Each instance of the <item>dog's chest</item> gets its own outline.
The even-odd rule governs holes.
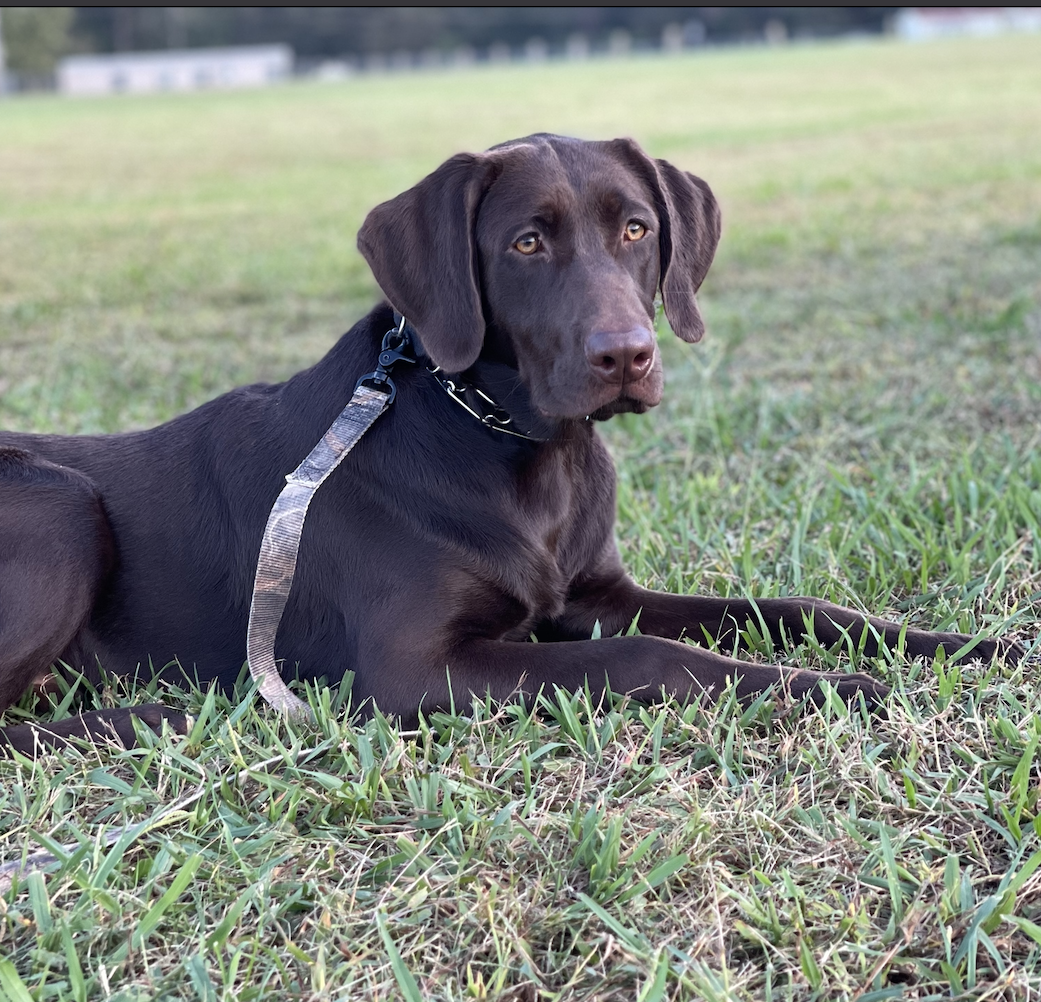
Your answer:
[[[520,600],[534,620],[553,618],[562,612],[572,582],[596,562],[611,539],[614,505],[614,470],[602,448],[587,447],[549,451],[527,466],[519,469],[515,480],[514,537],[519,543],[508,559],[513,595]]]

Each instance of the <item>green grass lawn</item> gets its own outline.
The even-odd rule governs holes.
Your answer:
[[[659,588],[761,596],[805,592],[929,626],[1037,638],[1041,591],[1041,37],[921,45],[836,44],[366,78],[245,93],[80,101],[35,96],[0,102],[0,426],[24,430],[111,431],[153,425],[242,382],[281,378],[317,359],[378,295],[353,241],[367,208],[411,185],[451,153],[539,130],[599,138],[625,135],[709,181],[724,205],[724,240],[702,296],[710,333],[698,347],[664,340],[668,396],[655,414],[617,420],[603,430],[619,463],[619,543],[638,581]],[[772,651],[759,641],[748,656],[813,667],[857,665],[895,686],[886,719],[867,719],[839,704],[799,715],[779,705],[642,708],[547,692],[537,714],[485,705],[405,734],[384,719],[351,724],[342,692],[312,692],[321,722],[296,729],[220,695],[164,693],[200,720],[191,738],[127,752],[100,750],[27,764],[0,762],[0,861],[47,849],[60,861],[16,879],[0,895],[0,999],[601,999],[1031,999],[1041,994],[1041,693],[1034,666],[950,665],[803,647]],[[115,690],[65,696],[57,708],[146,700],[147,692]]]

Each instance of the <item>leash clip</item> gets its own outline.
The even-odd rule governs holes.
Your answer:
[[[414,354],[412,340],[406,328],[406,318],[402,317],[399,326],[388,331],[383,339],[375,370],[360,377],[356,385],[355,390],[363,386],[387,394],[387,407],[393,402],[396,396],[397,389],[388,372],[398,362],[415,364],[417,360]]]

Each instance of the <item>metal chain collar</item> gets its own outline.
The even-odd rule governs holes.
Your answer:
[[[543,440],[510,427],[512,416],[489,395],[479,388],[455,380],[443,373],[439,366],[427,369],[445,390],[450,398],[485,426],[491,430],[530,441],[539,442]],[[482,404],[488,405],[486,412],[482,414],[467,402],[465,396],[468,392],[474,394]]]

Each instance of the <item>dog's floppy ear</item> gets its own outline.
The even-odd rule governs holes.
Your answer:
[[[695,296],[707,273],[714,257],[721,233],[721,214],[718,204],[707,183],[694,175],[679,170],[664,160],[655,160],[663,208],[659,208],[661,270],[660,284],[665,313],[674,332],[684,341],[697,342],[704,335],[705,327]]]
[[[721,217],[718,204],[707,183],[695,176],[680,170],[664,160],[651,159],[633,140],[616,140],[628,161],[636,167],[652,191],[659,220],[660,266],[660,285],[665,313],[674,332],[684,341],[696,342],[703,336],[705,328],[695,297],[711,265],[721,233]]]
[[[450,373],[462,372],[476,361],[482,346],[485,330],[479,285],[474,229],[477,207],[499,169],[494,158],[461,153],[453,157],[411,189],[371,210],[358,234],[358,246],[390,304],[408,319],[418,334],[424,350],[435,363]]]

